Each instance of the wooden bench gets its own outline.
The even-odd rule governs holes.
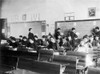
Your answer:
[[[38,59],[40,61],[52,61],[53,56],[54,52],[53,50],[39,50]]]
[[[2,49],[1,51],[1,55],[2,55],[6,56],[4,55],[10,56],[19,57],[28,58],[36,60],[38,59],[38,54],[39,53],[35,52],[30,51],[32,52],[24,51],[17,51],[9,50],[9,47],[6,47]],[[5,49],[6,48],[6,51]],[[21,49],[21,48],[20,47],[20,49]],[[23,48],[23,50],[24,50],[24,49]]]
[[[86,59],[85,61],[86,57],[87,54],[85,53],[72,51],[68,51],[67,54],[68,55],[72,56],[76,56],[78,60],[77,65],[76,66],[78,67],[76,67],[78,71],[83,73],[84,74],[85,72],[86,67],[87,69],[86,64]]]
[[[86,56],[86,53],[81,52],[69,51],[68,50],[67,55],[75,56],[83,58]]]
[[[67,54],[67,55],[72,56],[76,56],[80,65],[81,63],[84,67],[85,65],[85,59],[87,54],[85,53],[72,51],[68,51]]]
[[[12,74],[13,70],[15,70],[17,68],[17,64],[18,58],[17,57],[5,55],[6,56],[2,55],[0,57],[1,58],[0,61],[0,70],[1,74],[3,73],[6,74]]]
[[[66,65],[69,63],[74,63],[76,61],[76,57],[74,56],[61,55],[54,55],[53,59],[53,63],[54,62],[60,63]]]
[[[88,70],[87,74],[100,74],[100,68],[98,67],[89,67]]]
[[[22,46],[18,47],[17,46],[17,51],[24,51],[28,52],[28,49],[26,47]]]
[[[61,55],[54,55],[53,60],[53,62],[61,64],[62,67],[61,68],[65,69],[63,71],[63,73],[67,73],[70,74],[68,73],[75,74],[76,74],[77,69],[76,71],[77,58],[75,56],[71,56]],[[64,67],[65,68],[63,68],[63,67]]]
[[[60,74],[60,66],[61,68],[60,64],[50,62],[36,61],[28,59],[22,58],[20,58],[19,61],[18,68],[23,69],[24,69],[36,72],[43,74]]]
[[[100,49],[95,49],[97,50],[93,50],[93,59],[95,62],[97,67],[99,65],[98,60],[99,58],[100,60]]]
[[[1,64],[4,65],[2,64],[7,65],[12,67],[16,67],[16,65],[18,58],[13,56],[8,56],[4,55],[6,56],[1,56],[1,63],[0,64]]]

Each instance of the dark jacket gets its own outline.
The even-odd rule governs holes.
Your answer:
[[[35,40],[34,39],[34,34],[30,32],[29,31],[28,38],[29,39]]]
[[[74,32],[70,32],[70,37],[71,35],[72,40],[76,40],[74,39],[78,37]]]
[[[58,39],[58,36],[60,36],[60,32],[57,31],[57,33],[56,31],[54,35],[55,39]]]

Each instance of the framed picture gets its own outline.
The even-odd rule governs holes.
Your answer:
[[[96,15],[96,7],[93,7],[88,9],[88,13],[89,17],[95,17]]]

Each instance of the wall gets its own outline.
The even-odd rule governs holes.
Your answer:
[[[93,17],[93,19],[98,18],[100,18],[100,9],[99,4],[100,6],[100,0],[3,0],[4,2],[3,1],[2,13],[2,17],[4,18],[8,18],[9,23],[10,22],[15,21],[22,21],[22,16],[23,14],[27,14],[27,20],[26,18],[27,22],[29,20],[46,20],[48,25],[49,24],[50,24],[49,27],[49,31],[52,32],[54,27],[54,22],[60,20],[64,20],[64,14],[67,13],[71,12],[75,12],[75,17],[76,21],[78,19],[90,19],[92,18],[88,17],[88,8],[92,7],[96,7],[96,17]]]
[[[2,8],[3,0],[0,0],[0,18],[1,16],[1,12]]]

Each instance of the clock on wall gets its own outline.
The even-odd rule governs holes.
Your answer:
[[[96,8],[94,7],[95,8],[90,8],[88,9],[88,13],[89,17],[93,17],[96,16]]]

